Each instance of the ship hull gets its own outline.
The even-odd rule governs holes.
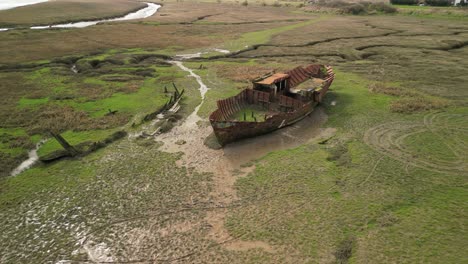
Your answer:
[[[314,108],[317,104],[316,102],[310,102],[297,112],[293,113],[281,113],[263,122],[240,122],[218,121],[211,121],[214,133],[217,138],[219,143],[224,146],[225,145],[241,139],[249,138],[269,133],[282,128],[293,124],[301,120],[313,112]]]
[[[334,74],[331,66],[321,65],[311,65],[305,68],[298,67],[284,74],[276,74],[255,84],[253,89],[245,89],[235,96],[216,101],[218,108],[210,114],[209,119],[219,143],[223,146],[240,139],[253,137],[271,132],[299,121],[311,113],[316,105],[321,102],[334,79]],[[312,89],[300,94],[291,92],[291,89],[311,78],[317,78],[321,79],[321,85],[319,89]],[[251,109],[252,107],[263,109],[264,116],[258,116],[259,122],[255,116],[254,121],[247,121],[245,114],[243,120],[239,120],[238,113],[242,113],[243,109]],[[280,88],[280,91],[272,88],[268,91],[259,86],[271,83],[280,83],[273,87]],[[251,116],[254,117],[253,111]]]

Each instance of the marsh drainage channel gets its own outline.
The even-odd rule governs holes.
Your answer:
[[[91,26],[95,25],[99,23],[108,22],[113,22],[130,20],[147,18],[155,14],[161,6],[157,4],[151,3],[147,3],[146,2],[147,6],[135,12],[130,13],[122,17],[115,18],[111,19],[107,19],[91,21],[84,21],[72,23],[60,24],[51,25],[43,26],[33,26],[29,28],[31,29],[39,30],[42,29],[65,28],[82,28]],[[16,28],[0,28],[0,32],[3,32],[11,30]]]
[[[42,145],[47,141],[47,139],[43,139],[45,140],[42,140],[36,144],[36,147],[28,152],[28,159],[24,161],[16,168],[12,171],[10,175],[13,176],[15,176],[28,169],[34,165],[39,159],[37,152]]]

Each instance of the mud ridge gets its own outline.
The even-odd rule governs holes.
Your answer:
[[[295,53],[291,53],[293,54],[269,54],[259,55],[239,56],[235,57],[238,58],[270,58],[289,57],[299,57],[303,56],[318,57],[339,57],[346,60],[347,58],[345,54],[339,53],[324,53],[320,54],[312,53],[299,53],[301,54]]]
[[[433,48],[436,50],[449,51],[463,48],[467,46],[468,46],[468,41],[462,41],[464,42],[460,42],[450,45],[447,47]]]
[[[223,13],[218,13],[216,14],[210,14],[198,17],[195,19],[191,21],[185,22],[175,23],[173,24],[177,24],[184,25],[193,24],[200,21],[205,19],[209,17],[225,14]]]
[[[382,37],[398,34],[403,32],[405,31],[397,30],[399,31],[390,32],[377,35],[363,36],[344,37],[340,37],[330,38],[322,40],[309,42],[304,44],[292,45],[281,45],[281,47],[304,47],[313,46],[319,44],[326,43],[338,40],[355,39],[371,38]]]
[[[354,48],[356,50],[360,51],[372,48],[385,47],[396,47],[401,48],[418,49],[427,49],[429,48],[413,46],[409,46],[394,44],[369,44],[371,45],[367,45]]]
[[[309,21],[306,19],[287,19],[285,20],[276,20],[258,21],[254,21],[232,22],[212,22],[212,24],[208,23],[207,25],[226,26],[236,25],[257,24],[281,23],[288,22],[302,22]],[[188,25],[195,24],[201,20],[202,20],[208,17],[220,15],[225,14],[223,13],[219,13],[221,14],[208,15],[199,17],[196,19],[191,21],[185,22],[163,22],[157,25],[165,26],[166,25]],[[152,25],[147,23],[143,22],[138,22],[143,24]]]
[[[330,38],[322,40],[314,41],[302,44],[289,45],[271,44],[256,44],[244,49],[238,51],[223,55],[219,55],[213,56],[206,58],[197,58],[193,60],[214,60],[218,59],[227,58],[238,57],[237,55],[251,51],[256,50],[261,47],[275,47],[279,48],[288,47],[294,48],[295,47],[308,47],[313,46],[319,44],[326,43],[338,40],[355,39],[374,38],[379,37],[383,37],[387,36],[401,33],[406,31],[400,30],[397,31],[389,32],[383,34],[367,36],[340,37]],[[271,57],[277,57],[276,55]]]
[[[236,25],[255,24],[266,24],[273,23],[292,22],[302,22],[309,21],[306,19],[288,19],[284,20],[275,20],[257,21],[253,21],[235,22],[230,22],[232,23],[226,22],[213,22],[214,25]]]
[[[391,47],[404,48],[411,49],[434,50],[449,51],[463,48],[467,46],[468,46],[468,41],[463,41],[465,42],[458,42],[448,46],[434,47],[430,47],[410,46],[406,45],[390,44],[374,44],[357,47],[354,49],[360,51],[371,48],[382,47]]]

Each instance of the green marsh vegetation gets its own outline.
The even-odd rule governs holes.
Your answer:
[[[230,96],[249,85],[248,79],[275,69],[280,70],[315,62],[331,64],[336,72],[336,78],[322,105],[329,117],[323,128],[336,128],[334,136],[325,140],[313,140],[296,148],[276,151],[249,163],[250,173],[234,182],[237,198],[229,204],[220,203],[211,195],[219,186],[214,183],[214,175],[200,171],[190,166],[178,166],[184,153],[167,153],[152,139],[120,140],[83,158],[38,165],[17,176],[0,179],[1,263],[57,261],[62,260],[91,261],[85,248],[104,248],[114,261],[169,261],[235,263],[367,263],[458,263],[467,257],[464,248],[466,237],[466,212],[467,138],[466,75],[468,27],[452,18],[397,15],[347,16],[329,14],[317,20],[318,15],[280,7],[265,7],[260,16],[271,21],[273,15],[310,21],[258,23],[259,17],[250,13],[257,8],[249,1],[248,7],[210,3],[204,9],[210,32],[205,32],[196,24],[155,25],[124,23],[121,27],[162,34],[173,43],[156,40],[153,48],[148,48],[146,40],[121,41],[135,46],[126,50],[108,43],[105,34],[98,38],[96,32],[116,26],[103,25],[82,31],[81,38],[87,37],[100,42],[100,51],[93,54],[60,50],[60,56],[26,55],[0,71],[1,102],[0,107],[2,168],[9,172],[12,164],[25,158],[26,151],[41,139],[45,127],[37,118],[59,120],[64,135],[73,145],[85,140],[98,140],[119,129],[132,129],[130,125],[167,100],[164,88],[174,82],[186,91],[180,115],[187,116],[200,101],[197,83],[176,67],[168,65],[162,55],[182,54],[235,43],[268,44],[229,57],[185,62],[210,87],[199,113],[203,119],[216,107],[216,100]],[[214,211],[227,213],[219,222],[234,243],[255,245],[246,249],[216,242],[208,234],[218,228],[206,221]],[[177,11],[193,8],[194,3],[167,3],[166,16],[150,18],[154,20],[187,19],[188,13]],[[11,43],[35,34],[57,38],[76,33],[65,30],[52,32],[22,32],[23,36],[9,33],[7,42]],[[224,39],[207,41],[238,26],[230,25],[240,17],[249,23],[242,32],[230,33]],[[0,46],[0,56],[8,61],[24,47],[9,46],[10,55]],[[50,140],[38,152],[43,155],[59,147]],[[185,42],[187,35],[200,35],[200,41]],[[222,16],[212,10],[217,6],[227,12]],[[109,109],[119,111],[114,115],[106,115]],[[73,64],[77,66],[78,74],[70,71]],[[170,35],[165,35],[168,29],[177,29]]]

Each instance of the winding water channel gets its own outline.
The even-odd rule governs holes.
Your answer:
[[[141,9],[135,12],[124,15],[126,16],[111,19],[107,19],[91,21],[84,21],[72,23],[60,24],[44,26],[34,26],[30,29],[38,29],[61,28],[82,28],[95,25],[99,23],[108,22],[112,22],[129,20],[140,19],[146,18],[154,15],[161,6],[153,3],[146,3],[147,7]]]
[[[100,23],[107,22],[115,22],[122,21],[139,19],[143,19],[151,16],[155,14],[161,6],[157,4],[151,3],[147,3],[146,2],[147,6],[135,12],[130,13],[124,16],[110,19],[106,19],[90,21],[83,21],[71,23],[61,24],[48,25],[44,26],[33,26],[29,28],[31,29],[38,30],[43,29],[66,28],[83,28],[95,25]],[[15,29],[16,28],[0,28],[0,32],[3,32]]]
[[[39,149],[47,140],[42,140],[36,144],[35,148],[29,151],[28,154],[28,159],[24,161],[16,168],[11,172],[11,176],[15,176],[28,169],[34,165],[38,160],[39,158],[37,152]]]
[[[202,119],[198,116],[198,112],[200,108],[204,102],[205,96],[207,92],[209,89],[203,82],[200,76],[194,73],[192,69],[190,69],[183,65],[182,61],[170,61],[170,62],[178,67],[182,70],[188,72],[190,76],[195,78],[200,87],[199,88],[201,98],[201,102],[187,118],[185,121],[184,125],[189,126],[193,126],[195,125],[197,121],[201,120]]]

